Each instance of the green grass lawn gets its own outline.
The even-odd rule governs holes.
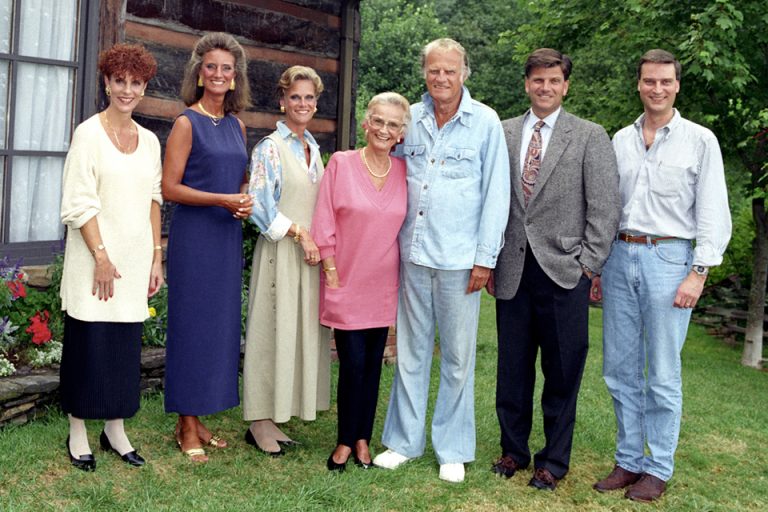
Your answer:
[[[290,421],[285,430],[303,444],[278,460],[266,457],[243,442],[245,427],[239,408],[208,418],[206,423],[230,442],[228,450],[209,451],[212,460],[203,466],[187,462],[176,447],[172,434],[176,418],[163,413],[162,395],[147,396],[138,415],[126,423],[130,437],[149,464],[142,469],[130,468],[113,455],[96,450],[98,467],[96,473],[85,473],[70,467],[64,446],[68,423],[58,410],[32,424],[0,430],[0,511],[95,510],[213,510],[220,511],[261,510],[459,510],[480,511],[507,510],[768,510],[768,374],[740,367],[738,350],[707,336],[701,327],[692,325],[684,352],[684,414],[675,475],[664,498],[658,504],[640,505],[624,499],[621,492],[599,494],[591,489],[592,483],[612,469],[615,427],[611,403],[601,377],[601,311],[591,311],[591,348],[580,396],[571,471],[553,494],[526,487],[532,470],[523,471],[508,480],[495,477],[488,469],[499,453],[499,431],[494,408],[496,349],[493,301],[486,296],[483,303],[477,354],[476,388],[477,460],[467,466],[466,481],[458,485],[439,481],[437,464],[430,446],[424,456],[395,471],[358,469],[350,463],[345,474],[329,474],[324,463],[335,444],[335,409],[321,414],[316,422]],[[394,368],[384,367],[377,422],[372,443],[374,453],[381,451],[380,435]],[[531,442],[533,452],[544,443],[538,405]],[[97,449],[101,422],[88,422],[91,447]],[[432,392],[436,392],[436,366]]]

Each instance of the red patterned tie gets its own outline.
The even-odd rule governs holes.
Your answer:
[[[522,187],[526,207],[533,192],[533,188],[536,182],[540,170],[541,162],[542,141],[541,134],[541,129],[545,124],[543,120],[539,120],[534,126],[534,130],[528,147],[525,159],[522,176]]]

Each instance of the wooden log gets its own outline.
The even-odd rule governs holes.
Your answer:
[[[327,26],[328,16],[309,17],[309,9],[303,10],[307,15],[297,16],[289,12],[274,11],[256,6],[257,2],[227,2],[212,0],[188,0],[182,1],[156,0],[128,0],[127,13],[139,18],[160,19],[181,24],[198,31],[223,31],[265,45],[280,48],[291,48],[337,59],[339,55],[339,28]],[[335,2],[337,12],[342,2]],[[279,9],[280,5],[276,2],[272,4]]]

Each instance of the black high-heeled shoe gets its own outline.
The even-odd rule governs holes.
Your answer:
[[[92,454],[88,454],[82,455],[78,458],[75,458],[71,451],[69,442],[70,440],[70,436],[68,436],[65,443],[71,464],[75,467],[81,470],[86,471],[95,471],[96,466],[96,462],[95,458]]]
[[[104,430],[101,431],[100,438],[100,444],[103,451],[111,451],[120,456],[123,461],[132,466],[137,467],[141,467],[146,463],[145,459],[138,454],[136,450],[121,455],[118,451],[113,448]]]
[[[372,460],[366,463],[359,459],[357,455],[355,453],[354,457],[354,461],[355,465],[365,470],[374,468],[375,467],[372,462]]]
[[[333,460],[333,451],[327,461],[326,466],[329,471],[333,471],[344,472],[346,468],[346,461],[342,463],[338,463]]]
[[[268,451],[259,446],[255,438],[251,432],[249,427],[246,431],[244,438],[247,444],[251,445],[255,447],[263,453],[275,458],[284,455],[285,452],[281,450],[275,451]]]

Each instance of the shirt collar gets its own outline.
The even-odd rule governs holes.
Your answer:
[[[555,124],[562,110],[562,107],[558,107],[558,109],[542,119],[547,127],[554,129]],[[524,125],[526,129],[533,129],[533,127],[539,119],[532,111],[530,108],[526,114],[525,123]]]
[[[462,94],[459,106],[456,115],[458,117],[458,121],[467,127],[471,127],[471,115],[473,112],[473,105],[472,98],[469,91],[466,86],[462,86]],[[422,101],[425,107],[422,112],[421,118],[428,116],[434,117],[434,103],[432,98],[428,92],[423,94]]]
[[[681,115],[677,109],[673,109],[674,113],[672,119],[664,126],[660,129],[667,133],[674,130],[679,124],[681,119]],[[643,113],[635,120],[634,125],[636,129],[639,133],[642,133],[642,129],[645,116],[645,113]]]
[[[297,139],[297,137],[287,126],[283,120],[277,122],[276,128],[281,137],[285,139],[290,139],[292,138]],[[316,141],[309,131],[305,129],[303,134],[304,138],[310,146],[319,147]]]

